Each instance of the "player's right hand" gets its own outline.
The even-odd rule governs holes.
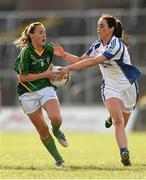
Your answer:
[[[49,70],[48,69],[45,73],[45,77],[49,79],[58,80],[60,80],[60,73],[56,73],[55,71],[55,73]]]

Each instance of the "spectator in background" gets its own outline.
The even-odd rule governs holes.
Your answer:
[[[68,73],[72,71],[76,71],[88,68],[97,65],[99,65],[103,78],[101,89],[101,93],[103,101],[110,114],[112,120],[110,125],[114,124],[115,130],[115,135],[118,146],[120,151],[121,161],[125,167],[131,165],[130,157],[125,129],[127,123],[132,112],[135,107],[138,95],[138,89],[137,80],[140,75],[139,70],[132,65],[130,59],[127,47],[128,46],[124,39],[124,29],[122,24],[119,19],[109,14],[103,14],[99,19],[97,26],[97,32],[100,40],[96,40],[90,47],[87,52],[80,57],[71,54],[64,51],[62,47],[58,44],[54,44],[54,48],[60,51],[60,56],[65,60],[72,64],[66,67],[62,68],[60,72],[62,75]]]
[[[57,138],[61,145],[67,148],[68,144],[67,140],[64,134],[61,130],[60,132],[60,127],[62,123],[62,119],[60,111],[60,106],[56,92],[54,88],[50,83],[49,79],[54,79],[58,78],[58,75],[50,71],[50,67],[52,64],[54,54],[57,55],[57,50],[54,51],[52,45],[46,43],[46,31],[44,25],[39,22],[34,22],[25,28],[25,29],[22,33],[21,37],[15,40],[14,44],[21,49],[20,53],[17,58],[15,62],[15,69],[18,74],[19,82],[17,89],[18,94],[20,102],[25,112],[37,130],[40,136],[42,142],[49,152],[52,155],[56,162],[56,166],[62,166],[64,161],[57,149],[54,141],[49,131],[47,124],[44,119],[42,111],[42,107],[46,111],[48,116],[51,121],[54,136]]]

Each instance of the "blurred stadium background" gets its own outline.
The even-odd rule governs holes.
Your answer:
[[[103,12],[111,13],[120,18],[124,25],[129,38],[130,46],[129,50],[131,57],[132,63],[141,69],[142,75],[139,80],[140,90],[140,96],[137,108],[132,117],[129,130],[135,130],[139,131],[146,130],[146,0],[120,0],[116,1],[102,0],[64,0],[60,1],[56,0],[28,0],[6,0],[4,1],[0,1],[0,22],[1,26],[0,31],[0,102],[1,106],[0,115],[0,130],[25,130],[32,129],[21,109],[16,92],[17,78],[16,74],[13,69],[14,60],[18,54],[18,51],[12,43],[16,39],[27,24],[36,21],[41,21],[47,29],[47,34],[48,42],[53,41],[58,42],[69,52],[80,56],[86,51],[91,44],[97,38],[96,27],[98,18]],[[68,85],[58,89],[58,94],[61,104],[62,112],[64,120],[64,128],[70,130],[109,131],[104,128],[103,121],[108,115],[102,103],[100,93],[100,87],[101,75],[97,66],[88,70],[72,74],[70,83]],[[55,57],[55,64],[65,66],[65,62]],[[84,127],[80,125],[83,123]]]

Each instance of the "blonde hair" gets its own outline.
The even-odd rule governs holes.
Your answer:
[[[31,42],[31,39],[29,34],[32,33],[33,34],[36,28],[36,26],[41,25],[43,24],[39,22],[34,22],[32,23],[25,28],[20,37],[13,42],[16,46],[17,47],[19,47],[21,49],[25,48],[27,46],[28,42]]]

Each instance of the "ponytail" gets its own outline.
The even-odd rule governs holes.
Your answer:
[[[21,49],[27,46],[27,45],[30,40],[30,36],[29,38],[28,32],[29,26],[27,26],[23,32],[22,31],[21,37],[20,37],[14,41],[14,45],[15,43],[16,47],[19,47]]]
[[[28,26],[25,28],[20,37],[13,42],[16,46],[17,47],[19,47],[21,49],[25,48],[27,46],[28,42],[31,42],[31,39],[29,34],[32,33],[33,34],[36,28],[36,26],[41,25],[43,25],[39,22],[35,22],[33,23],[32,23]]]
[[[113,34],[117,37],[121,39],[124,44],[128,47],[129,45],[127,37],[125,33],[124,28],[122,24],[119,19],[115,18],[116,22],[116,28],[115,26]]]
[[[116,26],[115,26],[113,34],[117,37],[119,38],[123,38],[122,37],[124,33],[124,29],[123,26],[120,21],[116,19]]]

